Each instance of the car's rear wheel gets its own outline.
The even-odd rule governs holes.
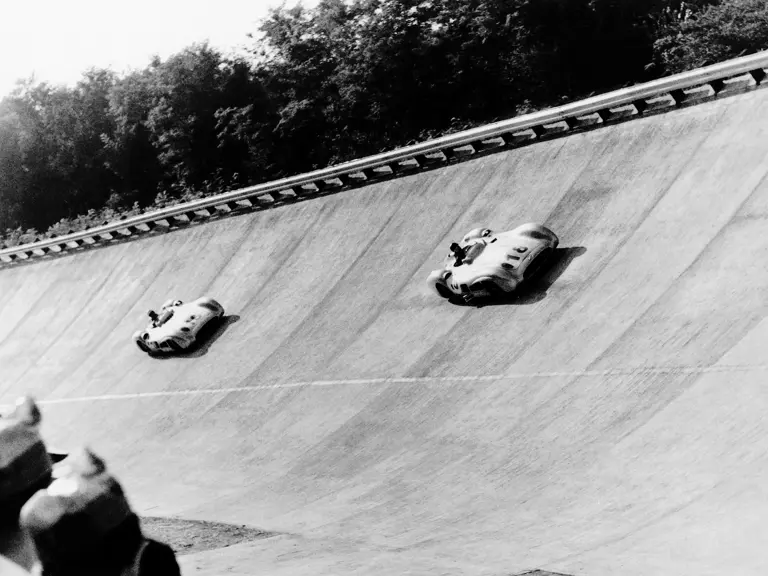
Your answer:
[[[141,351],[146,353],[150,353],[150,349],[149,348],[143,341],[144,340],[136,340],[136,343],[138,347]]]
[[[457,304],[462,304],[463,302],[462,297],[452,292],[448,288],[441,284],[437,284],[436,288],[438,292],[443,298],[447,299],[450,303]]]
[[[550,260],[554,253],[554,251],[550,248],[545,248],[527,268],[524,273],[523,276],[524,281],[529,281],[539,276],[544,269],[546,265]]]

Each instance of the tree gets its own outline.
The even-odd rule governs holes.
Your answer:
[[[684,17],[670,23],[663,35],[655,42],[655,56],[664,72],[670,74],[692,69],[762,50],[768,49],[768,0],[724,0],[723,2],[693,9]]]
[[[14,212],[26,225],[45,226],[60,218],[74,216],[104,202],[112,192],[111,178],[103,163],[103,135],[111,130],[109,121],[106,115],[108,94],[115,78],[111,72],[100,70],[88,71],[74,89],[43,84],[22,83],[3,103],[5,111],[5,166],[9,171],[11,164],[16,167],[10,186],[23,186],[23,193],[15,193]]]
[[[220,185],[245,185],[268,180],[274,173],[270,152],[274,146],[272,128],[277,122],[275,108],[260,80],[252,71],[248,63],[242,60],[231,60],[226,63],[224,80],[221,93],[221,99],[215,114],[215,133],[218,161],[216,179]]]
[[[18,117],[13,110],[8,110],[7,102],[3,101],[0,105],[0,230],[19,226],[22,222],[21,213],[26,181],[26,174],[23,160],[22,141],[22,132]]]
[[[341,105],[339,78],[347,63],[346,47],[338,35],[343,34],[355,12],[339,0],[323,0],[313,12],[298,4],[295,8],[273,10],[260,27],[263,37],[256,45],[255,52],[268,55],[259,65],[256,73],[268,94],[274,113],[272,164],[278,175],[325,166],[332,158],[339,131],[344,129],[337,122]]]
[[[151,89],[152,103],[147,116],[146,125],[164,171],[165,180],[164,184],[168,187],[200,186],[215,170],[217,158],[215,154],[216,148],[215,113],[218,108],[222,83],[222,59],[220,54],[205,44],[192,46],[173,56],[154,70]]]
[[[105,151],[105,164],[116,180],[116,197],[112,203],[114,207],[129,206],[136,202],[143,206],[151,204],[158,191],[158,185],[163,177],[163,172],[147,121],[156,93],[154,74],[160,63],[159,59],[154,59],[150,66],[141,71],[130,73],[116,82],[109,95],[109,108],[107,114],[113,126],[113,133],[103,139]]]

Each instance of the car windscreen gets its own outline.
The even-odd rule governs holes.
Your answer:
[[[161,326],[167,322],[174,315],[174,311],[172,309],[168,309],[159,317],[157,322],[157,326]]]

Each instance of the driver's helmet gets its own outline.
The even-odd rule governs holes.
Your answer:
[[[177,306],[181,304],[183,302],[180,300],[175,300],[169,299],[162,305],[161,310],[164,311]]]
[[[462,240],[463,243],[466,243],[472,240],[488,237],[492,235],[492,230],[485,228],[475,228],[466,234]]]

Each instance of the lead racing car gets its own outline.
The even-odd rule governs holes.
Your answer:
[[[452,301],[463,301],[468,303],[478,298],[510,294],[533,277],[548,263],[559,243],[557,235],[545,226],[533,223],[527,223],[507,232],[495,233],[487,228],[472,229],[459,243],[453,243],[443,268],[430,272],[427,281],[428,285],[442,297]]]
[[[148,313],[151,322],[145,329],[134,333],[133,339],[139,348],[146,353],[153,354],[172,352],[180,352],[189,348],[197,342],[197,338],[203,328],[212,322],[222,318],[224,314],[224,307],[211,297],[202,297],[191,302],[185,303],[180,300],[169,300],[164,303],[159,314],[152,309]]]

